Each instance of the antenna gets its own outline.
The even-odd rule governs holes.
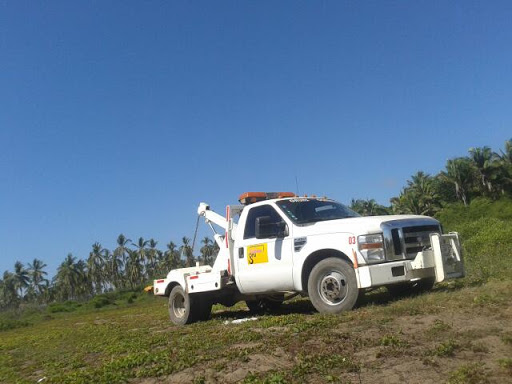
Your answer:
[[[300,196],[299,192],[299,188],[297,175],[295,175],[296,189],[296,195],[299,196]]]

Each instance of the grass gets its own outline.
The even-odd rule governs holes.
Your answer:
[[[483,364],[479,363],[469,363],[461,366],[456,370],[451,373],[447,384],[486,384],[490,382],[487,372],[486,372]]]
[[[433,383],[491,383],[510,382],[512,374],[512,264],[512,211],[509,204],[496,208],[485,201],[478,201],[468,208],[453,207],[441,214],[446,216],[448,229],[461,231],[469,275],[464,279],[438,284],[432,292],[395,300],[383,288],[367,294],[355,310],[337,316],[317,314],[308,300],[300,298],[285,304],[279,312],[239,324],[231,324],[230,320],[249,316],[246,307],[240,303],[231,308],[214,305],[212,320],[179,328],[169,322],[166,299],[139,293],[125,292],[100,295],[86,303],[69,302],[53,304],[45,308],[30,306],[21,311],[0,313],[0,383],[34,383],[44,378],[43,383],[146,383],[168,381],[191,383],[229,382],[256,383],[361,383],[384,382]],[[496,211],[496,215],[484,215]]]
[[[491,326],[507,321],[511,325],[510,312],[512,283],[496,280],[477,287],[470,286],[448,290],[442,285],[429,294],[393,301],[385,292],[379,291],[369,295],[365,303],[355,310],[338,316],[325,315],[314,313],[309,302],[303,298],[284,305],[280,313],[260,317],[257,321],[225,325],[225,321],[248,315],[242,303],[230,309],[216,306],[211,321],[180,328],[171,324],[167,316],[166,301],[158,297],[141,296],[135,302],[96,308],[93,304],[71,311],[54,312],[51,319],[41,319],[21,328],[2,330],[0,341],[0,383],[32,383],[46,376],[45,383],[120,383],[154,377],[164,378],[182,373],[188,374],[191,382],[213,382],[212,377],[239,375],[238,381],[249,383],[358,382],[360,376],[366,383],[382,374],[385,367],[401,364],[404,360],[417,362],[418,366],[433,365],[451,384],[479,378],[483,367],[475,365],[454,366],[460,353],[464,352],[464,361],[489,358],[489,365],[494,364],[496,378],[509,374],[510,363],[505,354],[499,361],[481,350],[496,350],[496,346],[485,342],[487,337],[494,334],[500,341],[499,349],[512,352],[510,337],[512,329],[504,330]],[[475,351],[467,346],[476,343]],[[487,377],[493,377],[493,372],[486,372]],[[468,318],[473,313],[479,316]]]
[[[463,246],[467,272],[472,280],[481,281],[487,281],[491,279],[509,279],[512,274],[512,264],[509,260],[512,250],[512,199],[506,198],[493,202],[487,199],[481,198],[472,201],[469,207],[465,207],[459,204],[452,205],[444,209],[436,216],[443,224],[446,231],[458,231],[463,241]]]

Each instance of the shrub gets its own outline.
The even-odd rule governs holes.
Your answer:
[[[494,218],[505,221],[512,221],[512,200],[509,198],[503,198],[497,201],[492,201],[485,198],[477,198],[472,201],[468,207],[461,204],[452,204],[447,206],[435,215],[442,222],[446,231],[460,231],[460,226],[470,222],[485,218]]]
[[[68,312],[72,312],[76,310],[80,307],[81,307],[81,304],[76,302],[77,301],[65,301],[67,302],[57,303],[53,303],[49,304],[47,309],[49,313]]]
[[[490,278],[507,279],[512,278],[512,266],[507,259],[512,252],[512,199],[504,198],[494,202],[483,198],[479,198],[472,201],[468,207],[458,204],[448,206],[438,213],[437,217],[444,226],[445,232],[452,231],[458,231],[461,237],[467,273],[470,278],[484,281]]]
[[[106,294],[99,294],[101,295],[96,295],[88,304],[93,307],[96,308],[101,308],[105,306],[111,305],[115,305],[115,302],[114,295]]]
[[[473,363],[465,364],[461,366],[456,370],[452,372],[447,383],[450,384],[482,384],[489,383],[488,376],[484,368],[483,364]]]
[[[465,253],[465,258],[468,275],[486,280],[491,277],[502,279],[510,278],[512,275],[512,266],[509,260],[509,255],[512,254],[512,221],[507,222],[494,218],[484,218],[461,226],[460,231],[461,236]]]
[[[5,331],[7,330],[19,328],[28,326],[31,324],[28,322],[23,320],[9,319],[0,319],[0,331]]]

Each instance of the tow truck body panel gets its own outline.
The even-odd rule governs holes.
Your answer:
[[[198,213],[214,232],[214,239],[220,249],[213,266],[197,266],[172,270],[164,279],[154,280],[154,295],[168,296],[173,286],[180,285],[188,295],[206,295],[215,302],[216,296],[225,297],[227,291],[239,298],[278,292],[307,292],[307,278],[313,266],[327,256],[340,258],[349,263],[354,270],[358,290],[435,278],[435,282],[465,276],[458,233],[442,234],[440,223],[433,218],[415,215],[399,215],[359,217],[348,209],[347,217],[332,219],[324,215],[330,210],[346,208],[331,200],[323,198],[298,198],[289,194],[285,195],[258,193],[248,193],[241,196],[240,201],[246,204],[227,206],[225,217],[216,213],[205,203],[199,203]],[[317,206],[315,214],[322,218],[309,222],[299,220],[300,209],[309,209],[312,204]],[[220,228],[225,233],[217,233],[213,225]]]

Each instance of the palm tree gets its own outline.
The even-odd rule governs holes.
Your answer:
[[[4,293],[5,285],[4,280],[0,278],[0,309],[7,305],[4,303]]]
[[[213,242],[209,237],[205,237],[200,241],[203,245],[200,250],[202,256],[203,262],[205,265],[209,265],[212,263],[213,249]]]
[[[502,194],[508,193],[512,195],[512,139],[505,141],[505,151],[501,151],[501,155],[499,156],[500,168],[500,183]]]
[[[500,157],[501,160],[508,163],[512,165],[512,139],[510,139],[505,142],[505,151],[502,151],[500,150],[502,154]]]
[[[135,251],[137,254],[138,261],[142,264],[141,272],[148,269],[146,267],[146,262],[148,253],[146,248],[149,243],[149,241],[145,240],[141,237],[139,237],[138,242],[134,245],[136,249]]]
[[[70,252],[65,259],[60,265],[57,270],[57,274],[54,278],[54,283],[58,290],[58,293],[61,298],[65,300],[70,299],[75,299],[77,290],[80,291],[79,286],[83,280],[81,268],[77,266],[76,259]]]
[[[16,290],[19,291],[19,297],[22,298],[23,296],[23,290],[29,286],[30,281],[29,272],[26,270],[21,262],[17,261],[15,264],[14,278],[14,282]]]
[[[47,272],[43,270],[48,266],[38,258],[34,258],[33,262],[28,264],[28,270],[30,281],[30,286],[32,291],[36,297],[41,297],[43,294],[45,289],[49,286],[49,282],[47,278],[46,280]]]
[[[120,234],[117,239],[117,246],[113,253],[111,261],[111,266],[110,268],[113,275],[114,285],[118,288],[123,286],[123,282],[121,278],[122,273],[122,269],[125,265],[127,260],[127,256],[130,250],[127,245],[132,241],[126,238],[123,234]]]
[[[93,288],[93,280],[89,279],[89,275],[88,271],[87,264],[84,260],[80,259],[76,262],[76,268],[78,273],[77,278],[76,293],[78,297],[92,296]]]
[[[212,247],[212,257],[214,260],[217,256],[220,250],[219,246],[216,241],[214,241]]]
[[[390,200],[392,213],[395,214],[401,214],[410,213],[406,207],[403,196],[403,190],[398,197],[392,197]]]
[[[15,276],[12,272],[5,271],[2,280],[0,280],[0,307],[7,307],[12,306],[17,304],[19,299],[16,290],[17,292],[15,281]]]
[[[173,242],[171,241],[166,245],[167,249],[164,254],[163,271],[167,271],[178,268],[180,265],[180,254],[177,248],[177,245]]]
[[[415,193],[411,190],[407,188],[403,189],[398,197],[394,197],[390,200],[392,205],[392,209],[394,213],[399,214],[422,214],[422,208],[419,203],[419,200]]]
[[[350,209],[362,215],[363,216],[367,216],[384,215],[389,213],[388,208],[379,204],[373,199],[365,199],[367,200],[359,199],[351,199]]]
[[[103,286],[104,290],[108,290],[115,286],[114,282],[115,280],[114,274],[112,270],[112,264],[113,254],[110,250],[106,249],[105,248],[103,253],[104,263],[104,267],[102,275],[103,277]]]
[[[410,207],[414,207],[413,213],[432,216],[441,208],[439,196],[435,188],[434,178],[420,170],[410,178],[412,179],[407,181],[408,185],[406,190],[410,195],[407,199]]]
[[[154,277],[155,269],[155,265],[158,258],[158,250],[156,249],[157,243],[152,237],[149,241],[149,249],[146,254],[147,260],[148,260],[147,271],[147,275],[149,278]]]
[[[103,288],[103,284],[105,279],[105,249],[97,242],[92,245],[92,250],[89,255],[87,262],[87,271],[89,280],[93,283],[93,289],[95,293],[101,293]]]
[[[464,158],[455,158],[447,161],[446,170],[440,173],[440,177],[454,185],[457,198],[461,200],[466,207],[469,202],[469,194],[473,184],[474,174],[470,159]]]
[[[363,208],[364,200],[360,199],[351,199],[351,202],[349,208],[358,213],[362,215],[363,215],[364,207]]]
[[[180,251],[183,256],[185,256],[186,260],[186,266],[189,267],[193,266],[195,262],[192,248],[190,245],[190,239],[184,236],[182,239],[182,246],[180,247]]]
[[[469,148],[470,157],[479,173],[480,177],[481,185],[482,189],[485,194],[489,194],[493,192],[493,182],[496,177],[497,165],[498,165],[497,161],[498,157],[489,147],[485,146],[481,148]]]
[[[129,250],[128,254],[128,258],[127,258],[125,271],[126,277],[131,287],[131,288],[135,288],[141,282],[142,270],[142,265],[139,259],[139,253],[134,250]]]

